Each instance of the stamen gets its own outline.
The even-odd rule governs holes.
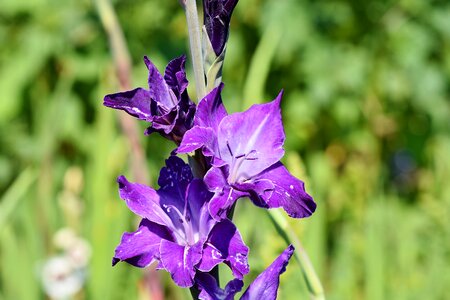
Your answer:
[[[229,151],[231,156],[234,156],[229,144],[227,140],[227,147]]]

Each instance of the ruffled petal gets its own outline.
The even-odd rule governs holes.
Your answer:
[[[182,246],[169,241],[163,240],[160,247],[160,259],[165,269],[170,273],[172,278],[177,285],[181,287],[191,287],[194,283],[193,279],[195,275],[195,270],[194,266],[197,265],[201,258],[202,254],[202,243],[198,243],[192,246]]]
[[[255,179],[255,181],[262,180],[268,180],[273,183],[274,187],[270,196],[263,199],[269,208],[275,208],[282,207],[288,214],[290,216],[294,218],[302,218],[310,216],[316,210],[316,204],[313,199],[305,190],[303,182],[291,175],[284,165],[279,162],[272,166],[260,174]],[[260,193],[259,195],[265,195]]]
[[[275,300],[277,297],[277,293],[279,285],[279,276],[285,272],[288,263],[294,251],[294,248],[291,244],[276,260],[253,281],[244,293],[241,298],[241,300],[257,300],[261,299],[270,300]]]
[[[125,261],[135,266],[143,268],[151,264],[154,260],[159,258],[159,248],[162,240],[172,240],[172,236],[166,227],[160,225],[149,221],[144,218],[141,222],[137,231],[123,234],[120,244],[115,251],[115,255],[112,261],[113,266],[120,261]]]
[[[282,97],[282,91],[277,98],[270,103],[254,105],[244,112],[232,114],[224,118],[220,124],[218,132],[218,138],[220,158],[228,163],[230,167],[229,183],[242,182],[251,178],[280,160],[284,153],[283,145],[285,138],[281,116],[280,102]]]
[[[135,117],[141,120],[152,122],[152,116],[150,108],[151,104],[151,97],[150,92],[142,88],[138,88],[133,90],[129,91],[106,95],[104,98],[104,105],[111,108],[122,110]]]

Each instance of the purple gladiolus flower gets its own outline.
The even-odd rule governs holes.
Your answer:
[[[128,182],[124,175],[118,178],[120,196],[124,200],[131,211],[143,218],[137,231],[124,234],[113,259],[113,265],[120,261],[125,261],[137,267],[146,267],[154,261],[158,261],[158,268],[163,268],[170,272],[172,277],[176,284],[182,287],[189,287],[193,285],[193,280],[197,271],[208,272],[218,264],[224,262],[230,267],[235,277],[241,279],[249,270],[247,260],[248,248],[243,242],[239,232],[233,223],[228,220],[217,222],[210,216],[207,205],[212,195],[207,189],[202,180],[194,179],[190,167],[179,158],[172,156],[166,162],[166,167],[161,170],[159,180],[160,189],[156,191],[150,187],[140,184]]]
[[[200,101],[194,120],[194,127],[187,131],[177,151],[182,154],[201,148],[205,156],[211,157],[212,166],[205,176],[204,180],[210,191],[216,192],[209,205],[210,212],[216,219],[223,219],[236,200],[242,197],[248,197],[258,206],[266,208],[273,208],[282,207],[291,217],[300,218],[309,216],[315,211],[316,205],[311,196],[306,193],[303,182],[292,176],[280,161],[284,153],[283,147],[285,136],[282,123],[280,105],[282,93],[273,101],[265,104],[254,105],[244,112],[228,115],[222,103],[220,95],[222,84]]]
[[[232,13],[234,9],[237,4],[238,0],[203,0],[204,14],[204,25],[213,49],[216,55],[219,56],[222,52],[225,46],[226,42],[228,38],[229,30],[229,26],[231,18]]]
[[[282,273],[284,273],[295,248],[291,244],[276,260],[251,283],[240,299],[243,300],[259,300],[257,299],[273,300],[277,298],[277,294],[280,281],[279,278]],[[224,289],[220,288],[215,278],[208,274],[204,273],[198,273],[195,278],[195,280],[201,290],[199,297],[202,300],[230,300],[234,299],[234,295],[242,289],[243,283],[241,280],[237,279],[230,281]]]
[[[182,56],[171,61],[167,66],[163,77],[152,62],[145,55],[144,60],[149,72],[148,81],[149,89],[137,88],[133,90],[129,91],[106,95],[103,102],[105,106],[126,111],[129,114],[139,119],[152,123],[145,133],[147,135],[153,132],[158,132],[163,136],[179,144],[185,132],[191,128],[194,114],[195,114],[195,105],[189,98],[187,91],[188,82],[186,77],[185,68],[186,57]]]

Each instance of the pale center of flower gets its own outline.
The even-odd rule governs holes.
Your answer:
[[[241,169],[242,164],[246,161],[251,161],[256,160],[258,159],[256,150],[251,150],[247,153],[245,153],[234,155],[228,142],[227,143],[227,147],[229,152],[232,157],[232,160],[230,166],[228,181],[230,183],[234,183],[238,181],[243,181],[247,179]]]
[[[187,245],[194,245],[199,239],[199,233],[194,230],[191,220],[190,216],[186,214],[187,210],[185,207],[184,212],[185,213],[181,213],[179,209],[173,205],[163,205],[168,214],[172,211],[177,215],[179,223],[181,224],[182,228],[175,226],[172,221],[171,228],[176,236],[177,240],[180,244]]]

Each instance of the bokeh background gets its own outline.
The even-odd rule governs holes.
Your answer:
[[[318,203],[317,212],[307,220],[290,220],[321,278],[328,299],[450,299],[450,67],[450,2],[434,0],[282,0],[240,0],[233,17],[224,73],[224,101],[229,111],[243,110],[253,103],[271,100],[284,87],[283,116],[287,137],[285,162],[291,171],[306,182],[307,189]],[[118,196],[115,180],[119,174],[131,175],[129,142],[120,130],[117,112],[102,106],[103,94],[119,91],[107,38],[93,2],[86,0],[0,0],[0,299],[46,299],[43,281],[49,289],[75,290],[82,286],[73,299],[149,299],[147,272],[122,264],[111,269],[111,257],[123,231],[134,229],[137,221]],[[132,85],[146,87],[147,72],[141,58],[147,54],[162,71],[168,60],[187,52],[187,33],[183,11],[176,0],[123,0],[113,1],[129,47],[133,65]],[[241,200],[235,217],[245,241],[251,248],[249,281],[268,265],[286,246],[262,211]],[[158,136],[142,137],[151,184],[155,184],[159,170],[174,145]],[[309,299],[299,266],[293,259],[282,279],[279,299]],[[168,299],[185,299],[189,294],[175,287],[166,272],[159,272],[162,289]],[[63,260],[70,253],[81,265],[75,274],[70,274]],[[141,133],[146,124],[138,123]]]

